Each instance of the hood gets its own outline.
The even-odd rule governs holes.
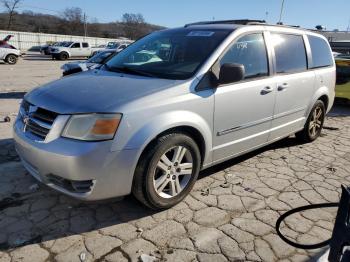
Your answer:
[[[117,112],[118,107],[122,106],[129,102],[169,88],[177,84],[180,80],[172,80],[152,78],[132,75],[122,74],[100,70],[93,70],[63,78],[62,79],[49,83],[32,91],[25,96],[25,100],[32,104],[51,111],[62,114],[85,113],[100,113]]]

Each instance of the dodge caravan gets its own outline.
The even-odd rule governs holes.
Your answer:
[[[307,142],[313,141],[320,135],[325,116],[333,104],[336,72],[334,61],[329,44],[323,36],[310,31],[284,26],[274,26],[250,20],[232,21],[192,23],[181,28],[161,30],[148,35],[134,43],[97,69],[80,73],[49,83],[30,92],[24,97],[14,128],[14,136],[17,151],[24,166],[32,176],[56,190],[81,200],[97,200],[123,196],[132,193],[144,204],[155,209],[169,208],[182,200],[190,191],[196,181],[199,171],[229,159],[295,134],[297,138]]]

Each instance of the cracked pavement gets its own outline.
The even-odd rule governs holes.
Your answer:
[[[322,136],[312,144],[299,144],[293,136],[269,146],[201,172],[200,176],[191,193],[183,202],[168,210],[157,212],[145,208],[130,195],[121,200],[111,200],[88,203],[69,198],[39,183],[24,170],[16,154],[11,136],[11,123],[0,123],[0,262],[21,261],[133,261],[156,258],[160,261],[306,261],[314,259],[325,249],[307,251],[294,248],[283,242],[277,235],[274,227],[277,219],[283,213],[293,208],[309,204],[340,201],[341,184],[350,185],[350,108],[341,110],[337,107],[336,113],[328,115]],[[306,244],[320,242],[330,237],[337,208],[327,208],[298,213],[288,218],[281,231],[291,240]],[[6,112],[15,113],[19,103],[0,98],[0,103],[11,103]]]

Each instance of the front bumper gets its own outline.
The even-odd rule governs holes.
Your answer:
[[[24,125],[19,117],[14,124],[14,137],[16,149],[24,166],[31,175],[41,182],[56,190],[73,197],[84,200],[98,200],[122,196],[129,194],[131,190],[133,175],[139,154],[138,150],[133,150],[111,151],[111,147],[112,141],[94,142],[88,142],[80,141],[58,137],[48,141],[34,141],[31,136],[24,132]],[[76,182],[91,181],[91,190],[83,193],[75,191],[70,187],[65,187],[57,183],[52,182],[52,176],[61,178],[66,181],[72,181]]]

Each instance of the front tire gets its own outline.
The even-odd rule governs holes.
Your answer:
[[[320,135],[323,127],[326,111],[323,101],[319,100],[318,100],[313,107],[305,124],[304,129],[297,133],[296,134],[296,138],[301,141],[306,143],[311,142],[317,139]]]
[[[17,63],[17,56],[12,54],[10,54],[6,56],[5,61],[7,63],[11,65],[13,65]]]
[[[69,56],[67,53],[63,52],[59,54],[59,60],[67,60]]]
[[[197,179],[201,164],[201,156],[198,146],[194,140],[186,134],[182,133],[171,133],[156,139],[142,155],[136,168],[134,178],[132,191],[134,195],[140,202],[153,209],[165,209],[173,206],[180,202],[188,195]]]

